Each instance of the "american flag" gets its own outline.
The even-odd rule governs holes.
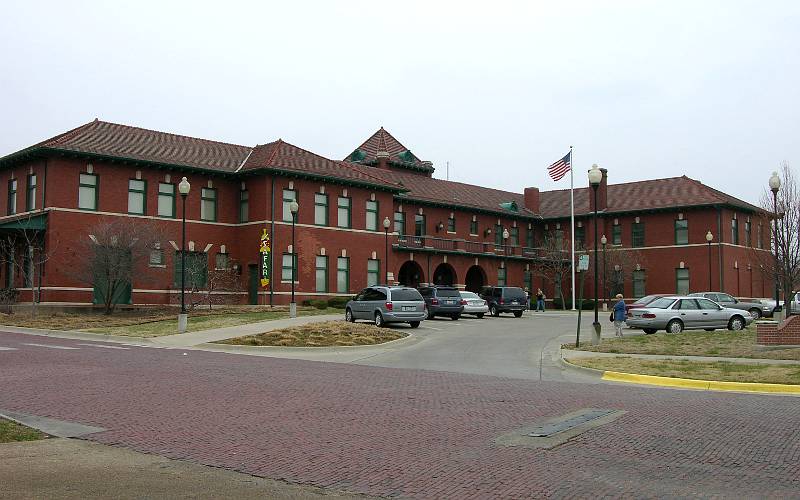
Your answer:
[[[571,151],[565,155],[565,156],[548,167],[548,172],[551,177],[555,182],[563,178],[571,169]]]

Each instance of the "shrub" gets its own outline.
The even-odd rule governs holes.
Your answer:
[[[345,306],[350,299],[350,297],[333,297],[327,300],[327,307],[333,308],[344,309]]]
[[[308,305],[316,308],[322,310],[328,308],[328,301],[324,299],[315,299],[313,300],[308,300],[309,304]]]
[[[594,310],[594,299],[583,299],[582,304],[582,310]],[[557,309],[562,309],[562,298],[554,298],[553,301],[553,307]],[[567,310],[572,308],[572,302],[570,298],[567,298],[564,306]]]

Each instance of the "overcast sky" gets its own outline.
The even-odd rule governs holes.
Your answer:
[[[575,146],[576,186],[586,186],[586,171],[594,162],[608,169],[610,183],[685,175],[755,203],[772,172],[784,159],[797,168],[800,163],[800,1],[467,2],[410,1],[152,2],[5,2],[0,9],[0,105],[0,155],[5,155],[98,117],[103,120],[245,145],[282,139],[331,158],[342,159],[382,125],[422,160],[432,160],[441,179],[450,161],[450,179],[520,192],[527,185],[547,190],[570,187],[568,177],[556,184],[547,177],[545,168]]]

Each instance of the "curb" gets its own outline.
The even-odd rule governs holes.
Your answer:
[[[592,374],[605,381],[688,389],[716,391],[762,393],[769,394],[779,394],[800,395],[800,385],[716,381],[667,377],[600,370],[576,365],[561,357],[561,362],[569,368]]]

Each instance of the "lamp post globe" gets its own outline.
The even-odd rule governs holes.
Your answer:
[[[298,260],[295,243],[295,230],[296,218],[299,206],[296,200],[293,200],[289,206],[290,211],[292,215],[292,250],[291,254],[292,258],[291,267],[292,270],[291,275],[291,291],[290,314],[290,318],[293,318],[297,316],[297,311],[296,307],[295,294],[296,269],[298,262]]]
[[[503,231],[502,236],[504,244],[506,256],[509,252],[508,245],[508,239],[510,234],[507,228],[504,228]]]
[[[711,244],[713,240],[713,235],[710,230],[709,230],[705,236],[708,246],[708,264],[709,282],[708,291],[712,291],[712,263],[711,248]]]
[[[775,300],[776,304],[775,311],[782,311],[779,301],[779,256],[778,252],[779,248],[778,241],[778,220],[777,197],[778,192],[781,186],[781,180],[776,170],[773,172],[768,181],[770,189],[773,194],[773,211],[774,229],[773,238],[775,291]]]
[[[181,309],[178,318],[178,332],[183,333],[187,330],[188,317],[185,305],[185,275],[186,229],[186,199],[190,191],[191,186],[185,175],[177,186],[182,199],[182,222],[181,227],[182,231],[181,244]]]
[[[385,274],[385,283],[388,287],[389,283],[388,272],[389,267],[388,248],[388,232],[391,222],[389,218],[385,217],[383,221],[383,225],[385,234],[385,258],[384,262]]]

